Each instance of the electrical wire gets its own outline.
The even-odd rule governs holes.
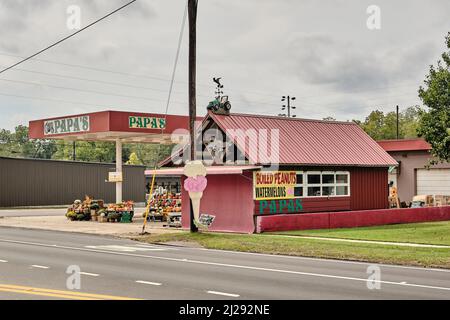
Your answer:
[[[172,74],[168,95],[164,116],[165,122],[163,123],[167,124],[167,116],[171,99],[172,91],[178,63],[181,45],[185,27],[188,10],[188,0],[186,0],[186,4],[183,16],[180,33],[179,35],[177,48]],[[151,185],[149,192],[149,195],[145,212],[144,221],[142,229],[142,234],[145,234],[145,229],[149,212],[150,211],[151,199],[154,187],[155,180],[156,176],[156,171],[161,149],[161,143],[158,144],[158,149]],[[163,135],[166,127],[165,124],[161,129],[161,135]]]
[[[0,81],[25,84],[37,86],[42,86],[59,89],[66,90],[82,92],[98,94],[110,96],[129,98],[144,100],[160,102],[165,102],[164,100],[156,99],[148,97],[138,96],[126,95],[108,92],[105,92],[93,90],[80,89],[74,88],[47,84],[35,82],[31,82],[19,80],[3,79],[0,78]],[[185,103],[180,101],[175,101],[174,103],[183,104]]]
[[[1,74],[31,59],[48,50],[52,48],[85,30],[105,19],[119,11],[127,7],[133,3],[137,1],[138,0],[133,0],[116,9],[104,16],[98,19],[84,27],[69,35],[52,44],[37,52],[6,68],[0,71],[0,75]]]
[[[161,92],[166,92],[166,90],[149,87],[144,87],[136,86],[115,82],[110,82],[99,80],[90,79],[50,73],[15,68],[14,71],[20,71],[59,77],[78,80],[115,85],[119,85],[132,88],[143,89]],[[166,82],[170,82],[171,80],[164,78],[153,76],[148,76],[133,74],[122,72],[91,67],[73,64],[63,63],[40,59],[33,59],[33,61],[39,61],[54,64],[80,68],[102,72],[128,76],[151,79]],[[362,89],[352,90],[340,93],[327,94],[323,95],[296,96],[297,100],[304,99],[308,99],[328,97],[337,97],[345,95],[349,93],[355,93],[368,92],[405,87],[417,87],[417,84],[407,84],[405,85],[385,86],[368,89]],[[260,101],[233,99],[234,101],[249,102],[255,104],[269,105],[279,107],[279,104]],[[281,97],[272,93],[265,93],[246,90],[245,94],[263,95],[265,96],[277,98]],[[23,57],[17,55],[2,53],[0,55],[15,57]],[[197,93],[198,96],[207,98],[211,96]],[[186,94],[186,92],[179,91],[175,91],[172,93],[181,94]],[[240,94],[241,92],[231,88],[230,92],[234,92]],[[315,104],[314,102],[304,101],[302,103]],[[198,84],[205,87],[211,87],[211,85]],[[186,82],[178,81],[173,81],[176,83],[181,83],[186,84]]]

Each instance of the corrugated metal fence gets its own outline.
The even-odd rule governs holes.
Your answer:
[[[115,184],[105,182],[110,171],[115,171],[115,164],[93,163],[47,160],[8,158],[0,157],[0,207],[42,206],[49,205],[64,205],[72,203],[76,199],[82,199],[87,194],[97,199],[102,199],[106,202],[115,202]],[[124,173],[123,194],[124,200],[132,200],[136,202],[145,202],[145,183],[144,166],[124,166]]]

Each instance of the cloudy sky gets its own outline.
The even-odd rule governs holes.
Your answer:
[[[207,103],[214,97],[214,85],[211,78],[220,76],[232,103],[232,111],[238,112],[273,115],[280,113],[282,95],[296,96],[296,116],[306,118],[334,117],[339,120],[362,119],[375,108],[390,112],[398,103],[402,108],[419,103],[417,91],[431,64],[435,64],[444,49],[444,37],[450,30],[450,0],[321,0],[199,0],[198,17],[198,114],[203,116]],[[164,112],[185,4],[185,0],[139,0],[129,7],[38,57],[0,75],[0,127],[9,129],[34,119],[111,109],[127,111]],[[67,28],[67,6],[78,5],[81,9],[82,27],[123,4],[128,0],[0,0],[0,65],[5,67],[73,32]],[[187,31],[186,27],[169,114],[187,114]],[[369,16],[366,11],[370,4],[381,8],[381,30],[368,30],[366,23]]]

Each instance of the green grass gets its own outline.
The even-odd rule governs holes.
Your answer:
[[[204,233],[192,234],[185,232],[170,234],[150,235],[135,237],[135,240],[151,243],[185,242],[199,245],[205,248],[237,251],[287,255],[312,257],[383,263],[445,268],[450,269],[450,248],[428,248],[406,247],[387,245],[381,245],[365,243],[349,243],[291,237],[283,237],[278,235],[264,234],[245,235],[239,234]]]
[[[313,230],[277,232],[276,234],[308,236],[336,238],[366,240],[401,242],[424,244],[450,245],[450,221],[436,222],[392,225],[371,227],[321,230]]]

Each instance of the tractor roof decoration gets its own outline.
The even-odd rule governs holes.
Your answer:
[[[209,102],[208,107],[207,105],[207,110],[211,110],[214,114],[224,115],[228,115],[230,114],[231,104],[228,100],[228,96],[222,96],[223,92],[223,90],[222,92],[223,86],[220,82],[221,78],[213,78],[213,80],[217,85],[215,93],[216,95],[215,100]]]

